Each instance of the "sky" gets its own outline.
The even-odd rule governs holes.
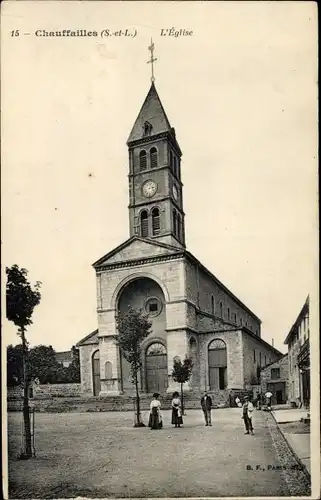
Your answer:
[[[81,2],[28,2],[4,2],[2,10],[2,217],[3,265],[17,264],[28,269],[31,282],[42,281],[42,299],[33,316],[34,323],[28,330],[29,343],[51,345],[57,350],[67,350],[97,327],[95,273],[91,264],[128,238],[128,157],[126,141],[150,86],[149,44],[151,36],[155,44],[155,85],[183,152],[182,173],[187,248],[221,281],[262,320],[262,338],[285,353],[284,340],[307,296],[315,287],[318,263],[317,258],[317,9],[313,2],[186,2]],[[118,30],[137,30],[137,37],[35,37],[35,30]],[[2,318],[4,343],[18,343],[15,327]],[[193,30],[192,36],[161,36],[161,28]],[[11,36],[12,30],[19,30],[19,37]]]

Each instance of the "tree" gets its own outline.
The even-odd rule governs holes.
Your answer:
[[[67,367],[65,369],[65,382],[70,383],[79,383],[80,381],[80,368],[79,353],[79,349],[78,349],[74,346],[72,346],[72,360],[71,364]]]
[[[183,389],[183,384],[189,380],[191,376],[192,372],[193,364],[192,358],[186,356],[183,363],[179,357],[175,358],[173,364],[172,377],[174,381],[180,383],[181,396],[182,408],[182,414],[184,414],[184,410]]]
[[[7,386],[10,387],[21,385],[23,382],[23,355],[22,344],[15,345],[17,346],[9,345],[7,348]]]
[[[142,314],[140,310],[130,309],[127,313],[119,315],[117,319],[118,331],[118,344],[125,359],[129,362],[131,369],[132,379],[135,386],[136,396],[136,422],[135,427],[141,427],[145,425],[141,422],[140,407],[140,400],[138,386],[138,373],[142,365],[141,356],[141,342],[150,334],[150,330],[152,323],[148,320],[146,316]]]
[[[26,339],[26,328],[32,324],[32,315],[35,307],[40,303],[41,295],[39,291],[41,284],[38,280],[33,288],[27,279],[28,271],[23,268],[20,269],[16,264],[10,268],[6,268],[7,281],[6,288],[6,315],[8,320],[13,322],[18,328],[18,334],[22,340],[23,362],[23,415],[25,435],[25,446],[24,455],[26,459],[32,457],[31,436],[30,420],[29,409],[29,385],[28,362],[28,343]]]
[[[60,366],[56,359],[56,355],[55,351],[52,346],[39,345],[29,350],[29,357],[28,361],[30,378],[38,378],[41,384],[52,383],[56,383],[57,379],[57,373],[59,370]]]

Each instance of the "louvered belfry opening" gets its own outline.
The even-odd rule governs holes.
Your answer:
[[[158,155],[157,150],[154,146],[150,151],[150,160],[151,168],[156,168],[158,165]]]
[[[142,171],[147,169],[147,156],[146,151],[141,151],[139,155],[139,160],[140,170]]]
[[[177,235],[177,215],[176,210],[173,210],[173,232],[176,237]]]
[[[152,211],[152,228],[153,236],[160,234],[160,215],[159,210],[158,208],[154,208]]]
[[[141,214],[141,236],[144,237],[148,237],[148,215],[147,211],[143,210]]]
[[[177,214],[177,236],[180,241],[181,238],[181,219],[179,214]]]

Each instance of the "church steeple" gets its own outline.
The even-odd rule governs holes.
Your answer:
[[[147,136],[157,135],[158,133],[171,132],[172,129],[159,97],[154,83],[152,83],[149,91],[142,106],[128,139],[127,144]],[[149,130],[145,130],[146,124],[150,124]]]
[[[181,174],[181,159],[182,153],[176,138],[175,130],[171,126],[156,89],[152,72],[152,84],[132,129],[127,142],[129,150],[129,210],[130,236],[137,235],[144,238],[151,238],[174,246],[185,247],[185,230],[183,206]]]

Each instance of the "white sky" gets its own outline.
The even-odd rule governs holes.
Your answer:
[[[262,337],[284,352],[283,341],[313,285],[317,269],[317,87],[317,12],[315,3],[293,2],[210,3],[150,2],[45,2],[6,2],[2,10],[2,127],[3,265],[17,264],[28,269],[31,281],[43,281],[41,304],[35,309],[34,322],[28,333],[31,344],[51,344],[56,350],[66,350],[97,327],[95,273],[90,264],[128,238],[128,173],[126,140],[149,88],[150,72],[148,45],[152,35],[156,49],[156,87],[183,152],[182,172],[187,248],[262,320]],[[88,29],[100,31],[104,29],[138,29],[137,38],[36,38],[34,30]],[[160,28],[193,29],[193,37],[160,37]],[[3,319],[3,332],[6,344],[18,341],[14,327]],[[32,34],[12,38],[9,33],[15,29]]]

